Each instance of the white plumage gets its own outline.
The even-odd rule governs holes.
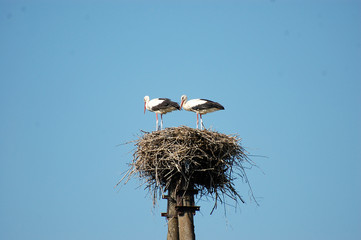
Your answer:
[[[161,129],[163,129],[163,124],[162,115],[175,110],[180,110],[180,107],[178,103],[174,102],[167,98],[157,98],[150,100],[149,96],[145,96],[144,99],[144,113],[146,112],[146,108],[148,110],[156,113],[156,129],[157,131],[159,127],[158,122],[158,114],[161,114]]]
[[[182,95],[181,100],[181,108],[182,108],[188,111],[192,111],[197,113],[197,129],[199,124],[199,120],[198,115],[200,116],[201,122],[201,129],[204,128],[203,120],[202,119],[202,115],[216,111],[220,110],[224,110],[224,107],[220,104],[216,102],[210,100],[204,99],[193,99],[188,101],[186,95]]]

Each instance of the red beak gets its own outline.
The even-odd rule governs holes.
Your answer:
[[[146,112],[146,103],[144,103],[144,115]]]
[[[184,101],[181,101],[180,110],[181,110],[184,103]]]

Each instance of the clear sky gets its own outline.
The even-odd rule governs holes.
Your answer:
[[[155,127],[155,113],[143,113],[143,96],[166,97],[179,102],[182,94],[187,94],[189,98],[207,98],[222,103],[226,110],[203,116],[206,127],[228,134],[238,133],[250,154],[268,157],[251,157],[261,169],[253,168],[247,173],[260,206],[250,200],[247,187],[239,181],[237,187],[247,202],[236,209],[219,207],[211,216],[212,201],[200,201],[201,210],[195,217],[195,230],[197,239],[275,239],[279,240],[300,239],[361,239],[361,1],[330,0],[184,1],[36,1],[0,0],[0,235],[0,239],[72,240],[79,239],[166,239],[167,224],[160,214],[166,210],[165,200],[160,200],[153,210],[151,198],[136,179],[118,189],[113,188],[132,159],[133,145],[116,145],[138,138],[140,130],[153,131]],[[164,127],[185,126],[195,127],[196,115],[182,110],[164,115]]]

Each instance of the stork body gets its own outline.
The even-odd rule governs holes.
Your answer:
[[[146,111],[146,109],[152,112],[156,112],[156,130],[160,129],[159,128],[158,119],[158,114],[161,114],[161,129],[163,129],[163,122],[162,115],[175,110],[180,110],[180,107],[178,103],[174,102],[167,98],[157,98],[150,100],[149,96],[145,96],[144,99],[144,114]]]
[[[224,110],[224,107],[220,104],[216,102],[210,100],[204,99],[193,99],[188,101],[186,95],[181,96],[181,109],[183,106],[183,109],[197,113],[197,127],[198,129],[199,121],[199,117],[201,121],[201,125],[200,128],[204,127],[202,116],[202,115],[216,111],[220,110]]]

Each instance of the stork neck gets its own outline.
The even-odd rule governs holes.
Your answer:
[[[186,101],[185,99],[183,103],[183,107],[185,110],[189,110],[190,108],[188,105],[187,99]]]
[[[146,99],[145,101],[145,105],[146,109],[150,110],[149,109],[149,99]]]

